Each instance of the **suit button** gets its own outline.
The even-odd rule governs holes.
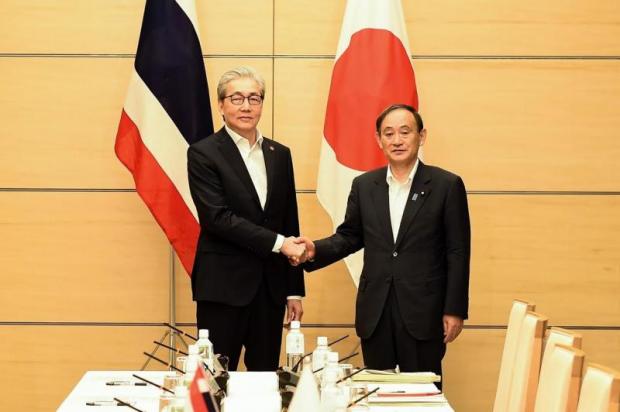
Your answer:
[[[395,250],[393,253],[393,257],[397,257],[398,255],[398,254]]]

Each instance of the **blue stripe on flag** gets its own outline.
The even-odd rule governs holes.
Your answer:
[[[193,143],[213,133],[213,125],[210,107],[208,87],[200,43],[191,21],[175,0],[147,0],[135,62],[135,68],[138,74],[158,100],[189,144]]]

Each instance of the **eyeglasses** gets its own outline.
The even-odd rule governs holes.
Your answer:
[[[231,95],[223,97],[226,98],[230,98],[231,103],[234,105],[242,105],[245,101],[247,99],[249,104],[254,106],[262,104],[263,100],[263,97],[259,95],[253,95],[247,96],[247,97],[240,94],[233,94]]]

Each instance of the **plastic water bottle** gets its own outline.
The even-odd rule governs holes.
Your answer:
[[[197,340],[195,345],[198,347],[199,354],[204,362],[208,367],[211,372],[215,372],[214,369],[214,356],[213,345],[209,338],[209,333],[208,329],[199,329],[199,339]]]
[[[317,346],[314,351],[312,355],[312,370],[315,371],[324,367],[327,363],[327,357],[330,350],[328,344],[327,337],[323,336],[319,336],[317,339]]]
[[[322,371],[321,378],[321,388],[323,389],[326,385],[329,380],[333,380],[335,383],[341,376],[341,370],[338,364],[339,356],[337,352],[330,351],[327,355],[327,363]]]
[[[347,403],[342,390],[336,383],[338,379],[338,373],[333,367],[326,370],[323,376],[325,384],[321,391],[321,412],[334,412],[338,410],[346,409]]]
[[[291,321],[290,329],[286,337],[286,347],[287,361],[286,365],[288,369],[292,371],[294,367],[298,366],[304,353],[304,336],[300,330],[300,321]]]
[[[193,379],[197,369],[202,366],[202,359],[199,353],[198,345],[189,345],[188,350],[188,355],[185,364],[185,371],[184,379],[185,383],[189,386],[189,384]]]

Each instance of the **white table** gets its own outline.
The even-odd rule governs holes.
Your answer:
[[[159,407],[159,398],[161,390],[151,385],[144,386],[126,385],[107,386],[106,382],[118,381],[141,382],[131,375],[135,374],[160,385],[163,383],[164,376],[174,374],[174,372],[164,371],[87,371],[58,409],[59,412],[77,412],[81,411],[92,412],[115,412],[130,411],[130,408],[112,405],[108,406],[90,406],[86,403],[98,403],[113,402],[114,397],[130,403],[137,408],[146,412],[157,412]],[[455,412],[448,404],[433,406],[371,406],[370,411],[375,412]]]
[[[113,412],[131,411],[131,408],[114,406],[101,406],[101,404],[112,402],[115,397],[131,404],[140,410],[157,412],[159,408],[159,398],[161,390],[151,385],[142,386],[128,385],[120,385],[110,386],[105,383],[114,381],[119,382],[127,381],[132,382],[141,382],[131,375],[136,374],[157,384],[162,385],[164,376],[174,374],[174,372],[164,371],[87,371],[58,409],[59,412],[76,412],[80,411],[95,412]],[[100,404],[98,406],[90,406],[86,403]]]

